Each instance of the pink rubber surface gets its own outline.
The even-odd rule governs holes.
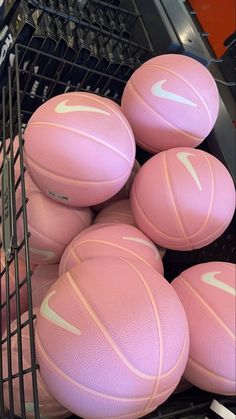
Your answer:
[[[30,248],[30,256],[32,263],[39,264],[54,264],[59,262],[62,254],[66,247],[70,242],[78,233],[91,224],[92,220],[92,214],[90,208],[78,208],[76,209],[65,206],[52,200],[43,194],[33,183],[28,174],[26,174],[26,191],[28,198],[27,209],[28,229],[31,234],[29,242]],[[17,223],[18,233],[18,239],[19,243],[23,239],[24,235],[23,217],[22,214]],[[18,189],[17,198],[17,206],[20,207],[21,201],[20,191]]]
[[[211,131],[217,118],[219,107],[219,93],[214,79],[208,70],[201,64],[192,58],[183,55],[165,54],[154,58],[146,62],[133,73],[125,88],[122,99],[122,110],[130,123],[135,135],[137,143],[143,148],[155,153],[167,149],[177,147],[196,147]],[[153,85],[160,83],[160,96],[152,93]]]
[[[38,308],[41,304],[46,294],[49,289],[58,278],[59,274],[59,264],[55,264],[53,265],[38,265],[35,269],[33,274],[31,278],[32,296],[33,306]]]
[[[236,375],[235,330],[236,309],[235,300],[235,287],[236,269],[235,264],[223,262],[210,262],[197,265],[181,273],[179,277],[174,280],[172,284],[179,296],[186,312],[190,331],[190,350],[188,363],[184,375],[187,380],[207,391],[228,395],[236,395]]]
[[[141,166],[137,160],[135,160],[131,173],[126,183],[120,191],[111,198],[110,199],[99,204],[94,206],[93,209],[94,209],[96,213],[104,209],[108,206],[120,200],[128,199],[129,197],[131,188],[135,177],[139,170]]]
[[[148,160],[141,168],[134,181],[131,192],[131,206],[137,226],[156,243],[167,248],[179,250],[190,250],[203,247],[214,241],[225,231],[233,216],[235,209],[235,191],[233,181],[229,173],[223,164],[213,156],[203,151],[189,148],[176,148],[162,152]]]
[[[59,278],[50,290],[42,304],[37,324],[36,341],[40,370],[46,384],[54,396],[71,411],[83,417],[96,418],[110,418],[114,416],[133,419],[152,411],[172,393],[180,379],[186,364],[188,353],[188,329],[184,310],[174,290],[163,277],[152,268],[136,260],[131,261],[115,258],[97,258],[83,262]]]
[[[130,201],[129,199],[123,199],[125,200],[120,200],[115,202],[108,205],[103,209],[99,212],[94,221],[94,224],[107,223],[119,223],[128,224],[134,226],[136,225],[132,212]]]
[[[140,230],[135,227],[125,224],[97,224],[81,232],[67,247],[61,259],[59,271],[60,275],[64,273],[71,268],[82,261],[96,257],[110,256],[111,257],[124,257],[130,259],[137,259],[150,266],[152,266],[163,275],[163,264],[159,253],[156,247],[148,237],[143,234]]]
[[[38,108],[30,119],[25,132],[25,163],[32,178],[39,187],[45,193],[69,206],[85,206],[94,205],[109,199],[121,189],[129,178],[134,163],[135,153],[135,143],[132,131],[126,119],[116,104],[110,100],[90,93],[74,92],[60,95],[51,99]],[[63,113],[56,112],[58,106],[64,108]]]

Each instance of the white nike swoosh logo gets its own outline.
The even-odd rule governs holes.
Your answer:
[[[123,237],[124,240],[127,240],[136,242],[142,244],[147,247],[151,248],[154,252],[155,256],[155,259],[160,259],[160,255],[155,245],[152,243],[144,239],[139,238],[135,237]]]
[[[55,257],[55,253],[54,252],[45,250],[37,249],[30,247],[29,246],[29,251],[33,254],[44,257],[42,260],[42,262],[44,262],[49,261]]]
[[[55,108],[55,112],[61,114],[76,112],[87,112],[98,113],[110,116],[110,113],[98,108],[92,106],[76,105],[67,105],[68,101],[69,100],[65,100],[65,101],[59,103]]]
[[[192,164],[189,159],[190,156],[194,157],[196,156],[192,153],[186,152],[179,152],[178,154],[177,152],[177,157],[185,167],[191,175],[192,176],[200,191],[202,190],[202,187],[200,181],[196,172]]]
[[[176,94],[172,92],[166,90],[162,87],[166,82],[168,80],[161,80],[152,85],[151,92],[154,96],[173,101],[185,104],[189,106],[196,107],[197,107],[197,104],[193,102],[182,96]]]
[[[0,0],[0,7],[3,5],[4,1],[5,0]]]
[[[61,328],[66,330],[72,333],[77,335],[81,335],[81,331],[77,328],[68,322],[54,311],[53,309],[49,307],[49,301],[51,298],[56,292],[57,291],[53,291],[47,295],[43,301],[41,305],[40,312],[42,316],[53,323]]]
[[[217,272],[210,272],[206,273],[201,276],[201,280],[206,283],[212,286],[220,289],[234,296],[235,298],[236,294],[236,289],[232,287],[220,280],[215,277],[216,275],[222,273],[219,271],[215,271]]]

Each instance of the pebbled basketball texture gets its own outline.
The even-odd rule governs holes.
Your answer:
[[[158,250],[152,241],[143,233],[138,228],[125,224],[97,224],[85,230],[80,234],[76,236],[72,242],[68,245],[63,254],[61,260],[59,270],[60,275],[64,273],[76,265],[87,259],[106,256],[115,257],[123,257],[129,259],[138,259],[148,266],[152,266],[163,275],[163,265],[161,257]]]
[[[233,180],[224,165],[215,157],[201,150],[188,148],[174,148],[155,155],[142,166],[134,181],[131,192],[131,204],[133,213],[137,226],[156,243],[167,248],[181,251],[201,248],[213,242],[224,232],[232,219],[235,209],[235,190]]]
[[[119,223],[128,224],[134,226],[136,225],[132,212],[130,201],[129,199],[124,199],[115,202],[108,205],[100,211],[94,220],[94,224],[109,223]]]
[[[59,264],[55,264],[51,265],[38,265],[35,269],[31,278],[32,300],[33,307],[39,307],[41,304],[48,290],[58,278],[59,274]]]
[[[70,242],[78,233],[91,224],[92,220],[92,214],[90,208],[70,208],[52,200],[46,196],[41,192],[30,178],[27,172],[25,177],[26,191],[28,197],[27,210],[28,231],[31,233],[29,241],[29,247],[31,262],[37,264],[53,264],[58,263],[66,247]],[[18,240],[19,243],[24,239],[24,230],[23,217],[22,213],[18,220],[17,226]],[[21,196],[19,190],[15,198],[18,209],[21,204]],[[21,256],[24,256],[23,251]]]
[[[174,54],[166,54],[152,58],[139,67],[131,76],[124,90],[121,107],[133,130],[137,143],[143,148],[154,153],[176,147],[197,147],[211,131],[216,121],[219,109],[219,93],[214,79],[209,70],[197,61],[184,55]]]
[[[186,369],[184,373],[184,377],[193,384],[207,391],[224,395],[236,395],[236,366],[235,335],[236,307],[235,303],[236,291],[235,287],[236,269],[236,265],[231,263],[221,262],[208,262],[210,263],[199,264],[184,271],[171,283],[179,296],[185,310],[189,326],[190,336],[190,349],[188,361]]]
[[[116,258],[95,258],[82,263],[60,277],[49,291],[42,304],[36,327],[36,345],[41,374],[49,390],[56,399],[74,413],[82,417],[103,418],[135,419],[149,413],[166,400],[176,387],[186,364],[188,353],[188,327],[184,311],[178,297],[169,283],[154,269],[136,260],[127,260]]]
[[[129,124],[117,105],[109,99],[100,97],[90,93],[74,92],[60,95],[52,98],[38,108],[29,120],[25,133],[25,163],[31,177],[41,190],[51,198],[70,206],[88,206],[100,203],[114,196],[125,184],[131,173],[135,157],[135,143],[133,134]]]

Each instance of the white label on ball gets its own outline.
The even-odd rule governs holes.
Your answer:
[[[47,191],[47,194],[51,197],[57,200],[64,201],[70,201],[70,198],[67,196],[56,193],[51,191]]]
[[[236,296],[236,289],[232,287],[220,280],[215,277],[215,275],[222,273],[219,271],[217,272],[210,272],[206,273],[201,276],[201,280],[209,285],[220,289],[234,296]]]
[[[202,188],[200,181],[196,172],[190,160],[189,159],[190,156],[194,157],[196,156],[192,153],[186,152],[179,152],[178,154],[177,152],[177,157],[185,167],[193,178],[198,187],[201,192]]]
[[[44,257],[43,258],[42,261],[43,262],[49,261],[55,257],[55,253],[52,251],[45,250],[32,248],[33,247],[29,247],[29,251],[33,254]]]
[[[54,311],[53,309],[49,307],[49,301],[51,298],[56,292],[57,291],[53,291],[47,295],[43,301],[40,310],[41,315],[48,320],[55,324],[61,328],[66,330],[77,335],[81,335],[81,331],[77,328],[68,322]]]
[[[162,87],[166,82],[168,80],[161,80],[152,85],[151,92],[154,96],[173,101],[185,104],[189,106],[196,107],[197,107],[197,104],[193,102],[182,96],[176,94],[172,92],[166,90]]]
[[[90,106],[78,105],[67,105],[68,101],[69,100],[65,100],[65,101],[59,103],[55,108],[55,112],[57,113],[66,114],[64,113],[81,112],[90,112],[104,114],[110,116],[110,113],[98,108]]]

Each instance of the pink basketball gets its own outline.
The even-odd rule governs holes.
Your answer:
[[[236,313],[235,300],[236,292],[235,288],[236,268],[235,264],[223,262],[211,262],[200,264],[186,270],[172,282],[173,286],[180,298],[185,310],[189,325],[190,335],[190,349],[188,362],[184,375],[187,380],[204,390],[225,395],[236,395],[236,364],[235,341],[235,323]]]
[[[109,205],[118,201],[119,200],[121,200],[129,198],[131,188],[135,177],[139,170],[141,166],[137,160],[135,160],[133,168],[128,180],[121,190],[118,193],[108,200],[101,203],[93,207],[96,213],[97,212],[98,212],[105,208]]]
[[[154,156],[142,166],[134,181],[131,193],[131,204],[137,226],[155,242],[164,247],[179,250],[190,250],[203,247],[214,241],[225,231],[233,216],[235,208],[235,191],[233,181],[229,173],[223,164],[213,156],[203,151],[189,148],[177,148],[165,151]]]
[[[82,263],[60,277],[49,291],[41,306],[36,327],[36,348],[41,374],[52,395],[65,407],[81,417],[100,418],[135,419],[149,413],[166,400],[176,387],[184,370],[188,355],[189,342],[187,321],[181,304],[171,285],[154,269],[137,260],[128,260],[116,258],[95,258]]]
[[[91,224],[92,218],[90,208],[84,208],[76,209],[65,206],[50,199],[46,196],[35,186],[27,174],[26,176],[26,190],[28,197],[27,209],[28,227],[31,234],[29,242],[30,248],[30,257],[32,262],[36,264],[51,264],[58,263],[65,248],[78,233]],[[24,234],[23,218],[22,214],[18,221],[18,241],[23,240]],[[19,192],[17,196],[19,207],[19,201],[21,204],[21,199]]]
[[[115,223],[119,223],[128,224],[134,226],[136,225],[132,212],[130,201],[129,199],[125,199],[123,200],[117,201],[107,206],[102,210],[99,213],[96,217],[94,221],[94,224]]]
[[[166,54],[150,59],[134,72],[125,88],[122,99],[122,110],[132,127],[137,143],[143,148],[153,153],[175,147],[197,147],[211,131],[216,121],[219,109],[219,93],[214,79],[210,73],[202,64],[187,56],[175,54]]]
[[[70,206],[86,206],[98,204],[112,197],[123,187],[130,175],[134,163],[135,153],[135,143],[132,131],[126,119],[117,105],[111,100],[89,93],[74,92],[64,94],[54,97],[39,107],[30,119],[25,132],[25,160],[26,166],[33,180],[40,188],[46,194],[51,198]]]
[[[7,295],[7,284],[6,269],[5,254],[3,250],[0,251],[1,263],[1,305],[6,303],[6,299],[10,299],[10,321],[14,321],[17,315],[16,297],[15,295],[10,298]],[[20,289],[20,312],[22,313],[27,310],[28,304],[28,296],[27,285],[25,282],[22,286],[23,281],[26,279],[26,270],[25,261],[18,257],[18,260],[19,284],[21,284]],[[16,290],[15,277],[15,268],[17,263],[16,261],[12,261],[9,266],[9,296]],[[1,309],[2,332],[4,332],[6,328],[7,324],[7,316],[6,305],[4,305]]]
[[[36,307],[40,306],[46,294],[49,289],[57,279],[58,278],[59,268],[59,264],[56,264],[52,265],[38,265],[35,269],[31,279],[32,296],[33,306]]]
[[[70,413],[55,400],[49,393],[38,371],[37,373],[37,378],[39,401],[40,413],[42,418],[51,418],[60,419],[69,417]],[[32,383],[32,376],[29,372],[24,375],[24,387],[25,401],[26,419],[35,418],[34,409],[34,403]],[[22,329],[22,353],[23,369],[25,370],[31,368],[32,364],[30,350],[30,345],[29,326],[27,326]],[[19,367],[18,362],[19,358],[17,336],[16,333],[11,339],[11,344],[12,374],[16,374],[19,373]],[[12,379],[14,403],[14,411],[15,415],[21,416],[20,387],[19,378]],[[7,361],[9,356],[9,352],[7,348],[7,343],[4,343],[2,350],[3,376],[8,377],[8,366]],[[3,386],[4,392],[4,402],[7,408],[10,408],[8,388],[8,384],[6,381]],[[29,319],[29,315],[26,311],[21,317],[21,324]],[[18,322],[14,321],[11,326],[12,331],[16,330]],[[34,310],[36,315],[38,311]]]
[[[130,259],[137,259],[149,266],[153,266],[157,271],[163,274],[163,264],[159,253],[156,247],[149,238],[145,236],[142,232],[135,227],[123,224],[99,224],[85,230],[77,236],[74,239],[67,247],[61,259],[59,270],[59,274],[61,275],[76,265],[87,259],[106,256],[113,257],[122,257]]]

